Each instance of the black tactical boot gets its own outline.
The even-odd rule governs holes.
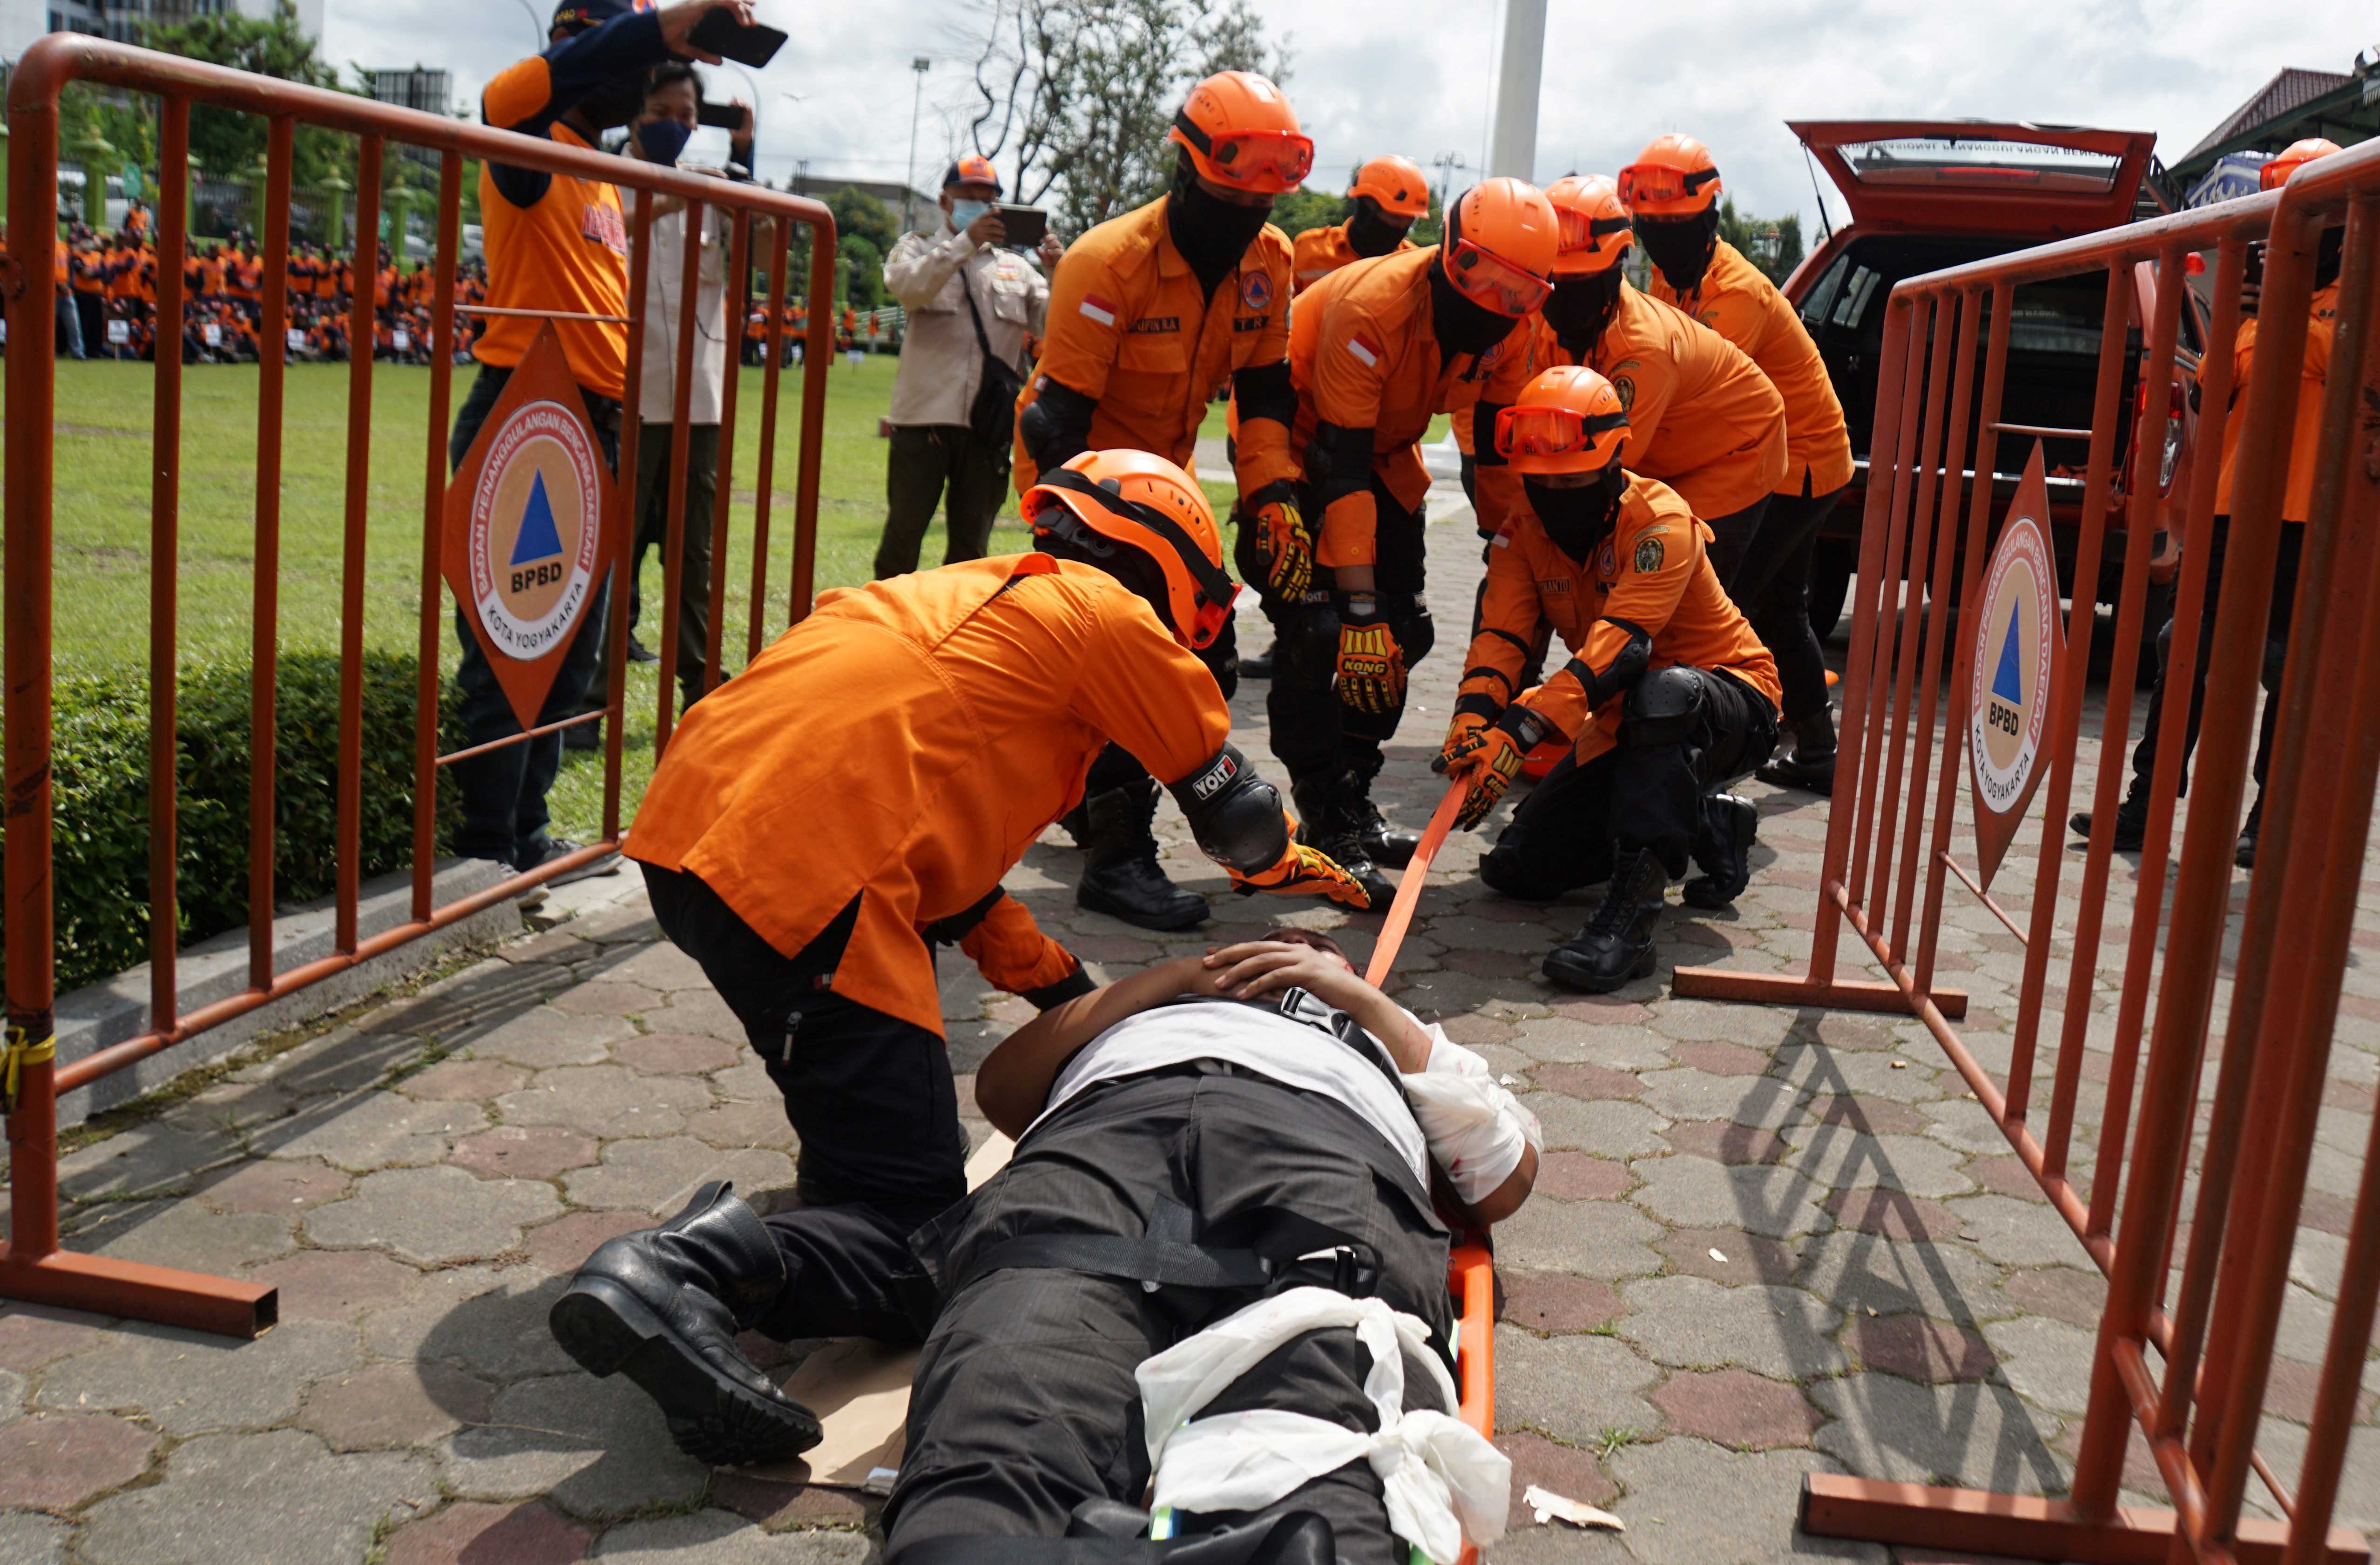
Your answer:
[[[2147,799],[2136,793],[2129,792],[2115,813],[2112,846],[2113,851],[2122,853],[2139,852],[2143,846],[2148,815]],[[2093,811],[2077,811],[2070,818],[2070,828],[2073,834],[2086,838],[2092,833]]]
[[[1748,851],[1756,838],[1757,811],[1749,800],[1730,794],[1716,793],[1702,798],[1703,831],[1692,847],[1693,860],[1705,873],[1687,881],[1682,894],[1686,904],[1702,909],[1726,908],[1747,887],[1750,872]]]
[[[1077,904],[1144,928],[1160,931],[1187,929],[1206,920],[1209,912],[1203,897],[1172,885],[1158,864],[1158,846],[1151,827],[1157,805],[1157,786],[1153,781],[1098,794],[1085,800],[1087,823],[1087,863],[1077,888]]]
[[[1342,773],[1308,778],[1292,784],[1299,821],[1298,841],[1326,854],[1364,888],[1375,911],[1385,911],[1395,897],[1395,884],[1371,861],[1357,821],[1347,807],[1349,775]]]
[[[735,1338],[776,1300],[787,1279],[783,1260],[764,1223],[723,1182],[699,1187],[687,1206],[662,1228],[627,1234],[603,1244],[581,1268],[549,1314],[549,1328],[573,1360],[600,1378],[622,1371],[659,1403],[679,1448],[698,1461],[715,1465],[783,1461],[817,1444],[822,1435],[816,1414],[784,1394],[738,1350]]]
[[[1238,672],[1241,678],[1248,680],[1271,680],[1274,670],[1274,655],[1269,648],[1265,652],[1253,655],[1243,654],[1238,661]]]
[[[1617,856],[1605,900],[1578,935],[1549,952],[1542,966],[1547,977],[1560,986],[1590,993],[1609,993],[1655,970],[1653,932],[1664,906],[1667,873],[1651,852],[1636,848]]]
[[[2253,869],[2261,824],[2261,808],[2262,801],[2261,793],[2252,803],[2235,847],[2235,864],[2241,868]]]
[[[1368,859],[1378,867],[1402,868],[1408,865],[1419,843],[1418,834],[1391,829],[1371,798],[1371,785],[1384,764],[1384,757],[1377,749],[1361,752],[1352,763],[1345,784],[1345,807]]]
[[[1787,724],[1795,743],[1791,755],[1770,760],[1755,771],[1758,780],[1777,786],[1795,788],[1830,797],[1838,748],[1830,708],[1823,708],[1813,717]]]
[[[1057,823],[1066,833],[1074,849],[1083,850],[1087,848],[1091,837],[1087,806],[1079,804],[1062,815]]]

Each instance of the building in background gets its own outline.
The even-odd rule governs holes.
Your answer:
[[[2285,67],[2229,114],[2170,167],[2170,176],[2192,207],[2254,191],[2257,165],[2301,138],[2325,137],[2343,146],[2352,146],[2380,130],[2380,50],[2359,53],[2347,73]]]
[[[11,63],[42,36],[51,31],[71,31],[124,42],[137,42],[141,27],[152,22],[174,24],[206,16],[237,14],[267,20],[274,15],[278,0],[0,0],[0,55]],[[294,0],[299,27],[308,38],[320,40],[326,0]]]

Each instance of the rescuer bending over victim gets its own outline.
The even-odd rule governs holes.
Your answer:
[[[597,1250],[552,1312],[564,1348],[599,1377],[623,1370],[662,1404],[683,1448],[715,1463],[782,1459],[817,1442],[818,1422],[736,1353],[735,1332],[916,1341],[931,1313],[906,1237],[965,1194],[965,1156],[929,940],[951,939],[1045,1009],[1088,987],[1076,964],[998,891],[1001,879],[1048,825],[1080,800],[1092,761],[1112,739],[1172,788],[1201,847],[1241,888],[1367,904],[1361,888],[1320,853],[1297,843],[1278,795],[1229,741],[1229,709],[1195,649],[1211,642],[1237,590],[1222,571],[1220,533],[1202,492],[1177,466],[1142,452],[1087,453],[1047,473],[1023,498],[1037,551],[914,573],[835,594],[686,715],[645,794],[632,841],[662,931],[700,964],[768,1067],[799,1137],[798,1208],[760,1220],[715,1185],[663,1229],[625,1236]]]
[[[913,1242],[937,1286],[941,1308],[914,1380],[905,1462],[884,1514],[889,1565],[1118,1559],[1115,1539],[1148,1535],[1144,1494],[1172,1511],[1184,1565],[1404,1563],[1409,1544],[1438,1561],[1501,1534],[1510,1463],[1455,1413],[1449,1362],[1448,1229],[1432,1206],[1433,1185],[1466,1220],[1485,1226],[1518,1208],[1536,1176],[1538,1125],[1479,1060],[1366,984],[1329,938],[1285,928],[1271,938],[1167,962],[1048,1012],[1004,1040],[979,1067],[978,1103],[1018,1145],[1008,1166]]]
[[[1653,970],[1653,938],[1670,878],[1701,867],[1683,893],[1692,906],[1722,908],[1746,886],[1757,817],[1750,801],[1720,790],[1767,759],[1777,741],[1779,682],[1775,661],[1719,585],[1706,553],[1710,532],[1673,491],[1621,467],[1630,417],[1609,382],[1592,369],[1569,365],[1540,372],[1498,419],[1492,437],[1527,496],[1492,544],[1480,627],[1437,770],[1470,786],[1457,821],[1468,829],[1483,820],[1538,743],[1558,736],[1574,746],[1522,805],[1480,868],[1483,880],[1509,895],[1543,900],[1609,879],[1606,899],[1578,936],[1549,952],[1543,969],[1556,984],[1605,993]],[[1541,624],[1549,622],[1574,657],[1533,690],[1514,688]]]

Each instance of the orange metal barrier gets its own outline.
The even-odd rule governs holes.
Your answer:
[[[628,352],[616,479],[623,499],[609,621],[604,839],[516,881],[432,905],[436,769],[474,751],[437,754],[438,665],[446,619],[440,570],[451,403],[455,287],[465,156],[603,181],[635,191],[626,335],[641,342],[653,196],[683,198],[690,233],[711,206],[735,213],[730,264],[740,291],[756,218],[773,220],[747,655],[760,647],[787,273],[793,225],[811,229],[810,299],[832,297],[836,237],[828,209],[814,201],[73,34],[50,34],[21,56],[10,80],[8,224],[18,244],[4,282],[8,332],[5,555],[6,1050],[0,1088],[9,1092],[10,1240],[0,1255],[0,1296],[251,1336],[275,1321],[271,1288],[62,1251],[57,1241],[55,1097],[476,913],[616,848],[623,838],[622,731],[642,353]],[[288,235],[294,127],[303,123],[357,136],[355,319],[372,311],[384,147],[393,140],[440,154],[431,382],[424,472],[410,920],[368,940],[358,938],[362,636],[373,358],[360,350],[350,363],[342,606],[335,953],[284,971],[274,971],[274,685]],[[153,983],[148,1032],[60,1069],[52,1059],[55,933],[51,864],[54,312],[45,237],[55,228],[60,91],[78,79],[157,96],[160,105],[156,339],[152,543],[150,857]],[[241,994],[179,1014],[176,984],[176,659],[180,384],[189,118],[193,103],[260,115],[268,122],[256,492],[249,987]],[[674,696],[680,541],[689,523],[712,528],[708,683],[719,679],[737,375],[726,378],[715,514],[686,518],[682,483],[670,486],[656,752],[668,741]],[[832,311],[812,309],[798,436],[789,618],[798,622],[810,603]],[[679,334],[672,471],[686,472],[694,332]],[[681,318],[695,318],[699,246],[686,245]]]
[[[2363,411],[2380,402],[2374,296],[2380,287],[2380,142],[2303,167],[2283,190],[1933,273],[1896,287],[1887,322],[1873,443],[1878,478],[1867,493],[1840,758],[1809,971],[1791,977],[1679,969],[1680,995],[1910,1012],[1925,1023],[2108,1280],[2071,1493],[2058,1500],[1823,1476],[1806,1486],[1803,1522],[1813,1533],[1975,1552],[2072,1560],[2362,1560],[2363,1539],[2330,1524],[2380,1289],[2380,1129],[2367,1148],[2322,1379],[2294,1497],[2254,1452],[2367,846],[2380,741],[2380,468]],[[1936,481],[1966,467],[1966,431],[1998,422],[2012,294],[2018,285],[2104,269],[2108,285],[2083,513],[2069,648],[2048,716],[2046,785],[2030,811],[2039,836],[2027,919],[1982,898],[2026,951],[2010,1070],[1997,1080],[1960,1038],[1954,999],[1933,986],[1947,876],[1977,885],[1950,852],[1970,698],[1972,637],[1962,635],[1948,685],[1947,728],[1935,724],[1951,602],[1975,604],[1992,525],[1989,492]],[[2215,248],[2213,322],[2200,385],[2204,421],[2188,499],[2170,665],[2180,674],[2212,637],[2204,721],[2168,917],[2162,913],[2185,727],[2179,709],[2163,722],[2115,1021],[2102,1131],[2085,1193],[2069,1175],[2107,894],[2150,551],[2126,551],[2081,889],[2062,995],[2048,987],[2090,654],[2127,331],[2125,267],[2147,261],[2178,280],[2189,251]],[[2218,1073],[2209,1094],[2200,1084],[2224,939],[2320,233],[2345,224],[2339,304],[2277,735]],[[2219,607],[2212,626],[2199,624],[2248,246],[2268,240]],[[2176,1510],[2145,1514],[2116,1505],[2129,1434],[2138,1425]],[[2144,386],[2171,379],[2181,289],[2164,286],[2145,330]],[[1840,980],[1836,950],[1846,924],[1877,957],[1888,985]],[[2045,1016],[2058,1017],[2046,1122],[2031,1117]],[[2209,1110],[2194,1210],[2182,1211],[2195,1113]],[[2242,1517],[2251,1469],[2265,1480],[2286,1523]],[[2155,495],[2130,496],[2131,535],[2144,538]],[[2184,1219],[2190,1223],[2178,1289],[2168,1293],[2168,1268]],[[1968,419],[1981,362],[1980,419]]]

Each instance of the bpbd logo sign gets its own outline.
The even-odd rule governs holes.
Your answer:
[[[1971,681],[1968,696],[1969,746],[1981,883],[1988,888],[2041,775],[2041,748],[2055,693],[2064,640],[2053,547],[2046,528],[2047,507],[2043,453],[2037,442],[1985,571],[1970,655]]]

